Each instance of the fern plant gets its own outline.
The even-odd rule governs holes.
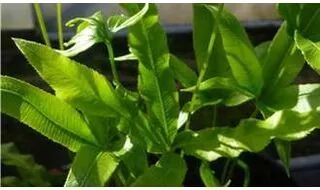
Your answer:
[[[217,179],[208,164],[221,157],[236,158],[244,151],[255,152],[261,151],[273,140],[283,163],[288,167],[290,155],[290,142],[305,137],[316,128],[320,128],[320,84],[292,84],[306,61],[319,75],[320,67],[319,33],[320,29],[319,4],[280,4],[276,7],[285,20],[273,40],[253,47],[240,23],[223,5],[193,4],[193,43],[197,66],[196,72],[191,69],[178,57],[170,53],[165,32],[160,25],[156,6],[152,4],[120,4],[129,13],[125,15],[114,15],[106,19],[100,11],[87,18],[75,18],[66,24],[72,27],[77,25],[76,35],[64,45],[68,48],[58,50],[35,42],[13,38],[14,42],[37,72],[54,90],[56,94],[50,94],[20,80],[7,76],[1,76],[1,112],[19,120],[56,142],[61,144],[76,153],[64,186],[103,186],[113,184],[120,186],[181,186],[188,169],[184,158],[187,154],[202,160],[199,172],[205,186],[220,186],[225,184]],[[212,126],[201,126],[202,130],[194,130],[189,119],[202,107],[220,105],[234,107],[250,101],[257,106],[252,118],[243,118],[236,127],[217,127],[214,121]],[[96,43],[103,43],[107,48],[114,81],[109,81],[101,74],[75,61],[71,58],[88,49]],[[135,60],[138,64],[138,88],[134,91],[128,90],[121,83],[121,76],[117,71],[116,66],[125,60]],[[114,57],[112,42],[114,34],[124,28],[128,28],[128,54],[120,57]],[[180,107],[179,92],[184,93],[191,93],[192,97],[186,104]],[[147,155],[155,155],[159,160],[154,164],[149,164]],[[236,163],[247,170],[246,164],[239,159]],[[177,82],[182,85],[184,89],[176,89]],[[255,118],[258,113],[262,115],[263,119]],[[248,174],[243,185],[248,185]]]

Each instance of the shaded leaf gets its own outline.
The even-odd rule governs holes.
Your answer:
[[[255,52],[260,61],[261,64],[264,64],[265,63],[265,59],[266,59],[269,47],[271,43],[271,41],[267,41],[265,42],[264,42],[255,47]]]
[[[212,13],[205,5],[201,4],[193,4],[193,46],[195,54],[197,66],[199,73],[202,68],[204,63],[207,62],[208,65],[205,72],[204,80],[216,76],[227,76],[229,69],[228,61],[226,57],[226,53],[223,47],[221,35],[217,25],[218,23],[217,19],[217,15]]]
[[[84,120],[81,117],[79,113],[68,104],[52,95],[19,80],[9,77],[1,76],[1,112],[13,117],[49,138],[50,139],[63,145],[73,151],[77,151],[82,144],[88,144],[99,147],[101,146],[97,141]]]
[[[182,148],[185,153],[193,155],[209,161],[212,161],[222,156],[229,157],[238,157],[242,151],[259,152],[269,144],[270,140],[275,138],[288,141],[297,140],[303,138],[313,130],[320,127],[320,111],[313,111],[302,113],[295,112],[290,110],[284,110],[275,113],[264,121],[250,118],[241,121],[239,125],[235,128],[215,128],[206,129],[195,132],[190,130],[181,133],[176,137],[174,145],[175,148]]]
[[[185,161],[178,155],[171,153],[167,153],[169,154],[164,154],[156,164],[145,171],[145,173],[140,176],[133,184],[133,186],[140,187],[176,187],[181,186],[185,175],[187,170]]]
[[[17,178],[7,178],[5,179],[1,178],[1,183],[2,187],[3,185],[7,186],[11,184],[13,185],[15,183],[16,185],[26,183],[22,186],[28,186],[26,185],[35,186],[43,186],[43,187],[51,185],[49,181],[49,176],[45,167],[36,163],[31,155],[21,154],[17,149],[14,144],[15,143],[4,143],[6,144],[1,144],[1,164],[9,165],[10,166],[14,166],[19,173],[19,175],[22,179],[21,181]]]
[[[287,30],[290,36],[293,37],[295,28],[299,27],[298,26],[298,18],[301,8],[301,4],[297,3],[281,3],[277,5],[277,7],[278,11],[287,22],[288,24]]]
[[[290,177],[290,172],[289,168],[290,166],[291,148],[291,142],[278,139],[274,139],[274,141],[278,155],[284,166],[288,177]]]
[[[189,87],[195,85],[197,81],[197,76],[195,72],[190,68],[187,65],[187,64],[177,57],[175,55],[171,54],[170,57],[170,69],[172,70],[174,78],[179,81],[182,85],[184,87]]]

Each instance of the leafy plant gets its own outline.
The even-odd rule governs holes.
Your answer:
[[[181,59],[170,53],[167,43],[166,34],[160,25],[156,5],[122,4],[129,16],[117,15],[105,18],[100,11],[87,18],[76,18],[67,23],[68,27],[78,24],[75,36],[66,45],[67,49],[56,50],[41,44],[21,39],[13,39],[17,46],[37,72],[55,91],[54,95],[24,82],[7,76],[1,76],[2,112],[19,120],[51,139],[77,153],[64,186],[102,186],[115,184],[121,186],[182,186],[188,168],[184,159],[185,155],[191,155],[203,161],[198,173],[206,186],[216,186],[225,185],[225,178],[219,182],[209,164],[220,157],[237,158],[243,151],[260,152],[274,139],[281,160],[288,167],[290,155],[290,141],[301,139],[320,126],[320,84],[292,84],[306,61],[318,74],[320,69],[319,33],[320,29],[316,23],[320,23],[320,6],[304,4],[278,4],[278,10],[285,20],[272,41],[253,47],[239,21],[221,5],[193,4],[193,40],[198,74],[188,67]],[[192,130],[191,119],[192,115],[203,107],[222,105],[229,107],[238,106],[250,100],[257,106],[251,118],[243,118],[236,127],[217,127],[214,116],[213,126],[201,126],[201,130]],[[96,43],[104,43],[107,48],[113,76],[113,83],[109,82],[103,75],[69,58],[86,50]],[[116,69],[116,62],[135,59],[138,64],[138,87],[134,92],[123,87]],[[115,33],[124,28],[128,28],[128,38],[129,54],[115,58],[113,53],[112,40]],[[177,82],[184,86],[180,93],[191,93],[192,98],[180,108],[179,91],[176,87]],[[249,170],[245,163],[238,159],[237,164],[245,170],[245,186],[249,185]],[[150,165],[147,155],[157,156],[158,162]],[[263,118],[258,120],[259,112]]]

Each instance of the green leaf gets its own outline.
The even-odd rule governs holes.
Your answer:
[[[111,35],[105,24],[104,17],[101,12],[96,12],[91,16],[87,18],[75,18],[67,22],[66,26],[71,27],[78,23],[77,31],[76,35],[71,38],[68,42],[64,44],[67,47],[71,46],[70,48],[63,50],[57,50],[57,51],[66,56],[71,57],[85,51],[94,45],[94,44],[111,40]]]
[[[214,175],[214,171],[212,171],[210,167],[207,165],[209,164],[203,161],[201,164],[200,169],[200,176],[203,182],[206,187],[219,187],[221,186],[218,180]]]
[[[222,13],[219,25],[219,29],[222,39],[224,49],[233,75],[239,85],[245,89],[253,94],[258,95],[260,92],[263,85],[262,70],[259,61],[244,29],[240,23],[232,14],[225,10]],[[218,8],[214,6],[208,6],[207,7],[212,13],[216,17],[218,13]]]
[[[304,64],[304,60],[302,55],[297,49],[294,44],[293,38],[292,38],[287,34],[286,29],[287,25],[284,23],[278,31],[276,35],[269,46],[268,52],[265,59],[265,62],[263,62],[263,75],[265,83],[263,93],[262,91],[262,96],[265,96],[266,99],[272,96],[273,91],[280,88],[285,87],[290,84],[294,80],[301,70]]]
[[[134,54],[130,53],[128,54],[114,58],[115,61],[126,61],[133,60],[137,60],[137,58]]]
[[[301,4],[297,3],[281,3],[277,5],[277,7],[278,11],[287,22],[288,24],[287,30],[290,36],[293,36],[295,28],[299,27],[298,26],[298,19],[299,13],[301,9]]]
[[[265,41],[267,42],[262,42],[262,43],[255,47],[255,52],[260,61],[261,65],[262,64],[264,63],[267,56],[268,50],[271,43],[271,41]]]
[[[263,103],[267,108],[268,109],[273,112],[284,109],[289,109],[293,107],[297,104],[298,99],[298,95],[299,91],[298,85],[290,85],[290,86],[282,88],[276,89],[272,94],[267,97],[268,96],[263,96],[263,101],[259,100],[258,101],[261,101],[262,105]],[[257,103],[259,104],[261,102]]]
[[[36,163],[31,155],[29,155],[21,154],[17,149],[14,144],[15,143],[4,143],[6,144],[1,144],[1,164],[4,164],[10,166],[14,166],[19,173],[19,176],[22,178],[23,182],[24,182],[31,186],[50,186],[49,177],[49,176],[45,167]],[[16,183],[23,183],[21,182],[17,179],[8,179],[7,183],[11,182],[12,184],[15,180]],[[3,182],[3,178],[1,178],[1,185],[4,185],[2,184]]]
[[[143,98],[146,102],[148,114],[153,125],[160,130],[160,134],[164,137],[167,144],[171,144],[172,141],[177,131],[177,121],[179,113],[178,94],[175,86],[175,82],[171,72],[169,63],[170,59],[170,55],[168,49],[166,36],[158,21],[159,19],[155,5],[150,5],[148,11],[141,20],[134,25],[129,27],[128,39],[130,49],[131,47],[132,53],[139,59],[139,70],[138,89]],[[124,4],[123,7],[128,11],[129,15],[133,15],[141,10],[142,6],[137,4]]]
[[[286,170],[288,177],[290,177],[290,173],[289,169],[290,165],[291,149],[291,142],[278,139],[274,139],[274,141],[276,148],[278,154],[280,159],[282,162]]]
[[[99,147],[101,146],[97,141],[84,120],[82,118],[79,113],[68,104],[52,95],[43,91],[24,82],[10,77],[1,76],[1,112],[13,117],[54,141],[59,143],[73,151],[77,151],[83,143]]]
[[[190,68],[187,65],[187,64],[177,57],[175,55],[171,54],[170,57],[170,67],[173,73],[174,78],[179,81],[182,85],[184,87],[189,87],[195,85],[197,81],[197,76],[195,72]]]
[[[190,112],[194,112],[199,109],[205,106],[214,105],[221,103],[227,106],[235,106],[241,104],[254,98],[254,95],[244,89],[238,85],[234,79],[221,77],[214,77],[200,83],[198,94],[197,92],[193,110],[191,110],[190,101],[186,104],[183,110],[189,110]],[[195,86],[188,88],[181,91],[192,92],[195,90]]]
[[[299,49],[301,50],[304,57],[311,67],[320,75],[320,39],[319,37],[318,42],[314,42],[304,37],[296,31],[295,34],[295,41]]]
[[[297,104],[291,109],[298,112],[306,112],[314,110],[320,110],[320,84],[305,84],[303,85],[299,85],[299,92]]]
[[[131,26],[135,24],[141,20],[148,10],[149,6],[149,5],[147,2],[142,9],[134,15],[130,17],[127,17],[123,15],[118,15],[112,16],[108,18],[107,25],[110,31],[114,33],[115,33],[123,29]]]
[[[238,157],[242,151],[259,152],[269,144],[270,140],[275,138],[288,141],[297,140],[305,137],[313,130],[320,127],[320,111],[313,110],[313,111],[302,113],[295,112],[290,110],[283,110],[275,113],[264,121],[250,118],[241,121],[239,125],[235,128],[211,128],[202,130],[195,132],[191,130],[179,133],[175,139],[174,148],[181,148],[187,154],[193,155],[209,161],[212,161],[222,156],[229,157]]]
[[[20,50],[25,56],[41,77],[48,82],[51,87],[55,90],[56,95],[84,113],[88,113],[91,115],[104,116],[116,116],[121,115],[126,118],[130,118],[130,114],[116,95],[112,86],[104,76],[95,71],[68,58],[48,47],[37,43],[20,39],[15,39],[14,41]]]
[[[119,162],[119,161],[115,156],[108,152],[104,152],[98,149],[92,148],[94,147],[84,146],[77,153],[70,170],[64,186],[69,187],[82,187],[87,186],[96,187],[103,186],[111,176],[117,167]]]
[[[121,157],[121,159],[124,164],[128,169],[130,172],[130,177],[132,177],[134,179],[138,178],[141,175],[148,169],[148,162],[146,152],[144,151],[142,147],[135,145],[128,153]]]
[[[208,65],[205,72],[204,79],[207,79],[211,77],[218,76],[226,76],[229,70],[228,61],[226,57],[226,53],[223,47],[221,35],[216,25],[217,25],[216,15],[213,14],[205,5],[201,4],[193,4],[193,47],[195,52],[196,62],[199,73],[206,61]]]
[[[163,155],[157,163],[153,166],[146,170],[146,172],[139,177],[133,184],[133,186],[140,187],[176,187],[181,186],[185,175],[187,170],[185,161],[178,155],[173,153],[169,153],[164,155]]]

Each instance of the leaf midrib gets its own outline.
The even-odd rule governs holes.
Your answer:
[[[161,92],[159,83],[156,71],[154,64],[154,60],[153,59],[154,57],[152,53],[152,49],[150,45],[150,40],[145,27],[144,20],[145,19],[141,19],[140,22],[141,23],[140,26],[145,37],[147,42],[146,44],[148,53],[147,53],[149,61],[150,61],[151,67],[154,74],[153,78],[155,79],[156,89],[158,90],[156,90],[160,103],[161,111],[161,115],[162,119],[164,122],[164,127],[161,128],[163,128],[165,132],[167,137],[169,137],[168,130],[168,123],[167,118],[164,111],[164,106],[162,96],[162,92]],[[136,7],[137,9],[137,6]]]

